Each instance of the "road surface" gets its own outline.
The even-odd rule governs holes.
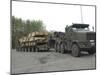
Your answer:
[[[85,52],[86,53],[82,53],[81,57],[75,57],[71,56],[70,52],[69,54],[63,54],[52,52],[54,51],[48,52],[17,52],[16,50],[12,50],[11,65],[12,72],[13,74],[20,73],[24,73],[37,72],[41,72],[54,71],[71,70],[87,69],[94,69],[96,68],[95,63],[95,54],[93,55],[89,55],[89,54]]]

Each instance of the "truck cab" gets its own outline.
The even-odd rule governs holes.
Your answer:
[[[67,46],[67,50],[71,50],[73,56],[80,56],[80,52],[82,51],[86,51],[90,54],[94,54],[96,50],[95,44],[96,46],[95,41],[96,43],[96,33],[94,31],[90,31],[89,28],[89,24],[74,24],[70,26],[66,26],[65,31]]]

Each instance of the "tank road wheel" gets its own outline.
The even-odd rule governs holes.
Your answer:
[[[30,47],[30,52],[32,52],[32,47]]]
[[[62,54],[65,53],[65,47],[63,43],[61,44],[60,45],[60,51]]]
[[[81,56],[80,55],[80,50],[77,44],[73,44],[72,49],[72,56],[77,57]]]
[[[22,48],[20,46],[19,51],[20,52]]]
[[[23,52],[25,52],[25,49],[27,48],[23,48]]]
[[[39,52],[39,48],[37,46],[35,49],[35,52]]]
[[[29,51],[28,50],[27,46],[26,48],[25,46],[25,52]]]
[[[35,47],[32,47],[32,51],[35,52]]]
[[[22,46],[21,51],[25,51],[25,48],[23,47]]]
[[[27,47],[27,52],[30,52],[30,47]]]
[[[58,44],[58,52],[61,53],[61,44]]]
[[[19,52],[21,49],[21,47],[19,47],[18,50]]]
[[[23,51],[27,52],[27,47],[24,47]]]

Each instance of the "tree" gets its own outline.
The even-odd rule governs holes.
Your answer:
[[[16,48],[17,44],[17,40],[22,37],[25,36],[26,36],[30,33],[36,31],[46,31],[46,30],[43,25],[43,22],[40,20],[22,20],[21,18],[17,18],[13,16],[12,17],[12,21],[11,28],[12,36],[11,34],[12,40],[12,48]]]

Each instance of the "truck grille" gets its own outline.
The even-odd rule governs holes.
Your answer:
[[[96,40],[96,33],[94,32],[88,32],[87,35],[87,40]]]

